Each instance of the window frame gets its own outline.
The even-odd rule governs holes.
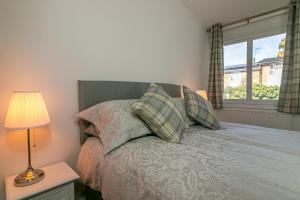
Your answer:
[[[223,43],[223,47],[229,45],[245,42],[247,43],[247,72],[246,95],[246,99],[223,99],[224,107],[231,108],[255,108],[268,109],[273,110],[277,108],[278,100],[262,100],[252,99],[252,76],[253,54],[253,41],[258,39],[262,39],[268,37],[270,37],[286,33],[286,30],[281,29],[281,30],[276,29],[278,30],[272,30],[265,33],[258,34],[250,36],[246,38],[243,38],[225,41]]]

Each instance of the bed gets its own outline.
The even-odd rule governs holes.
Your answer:
[[[192,126],[183,134],[183,138],[180,144],[175,144],[166,142],[153,135],[136,139],[129,142],[115,150],[108,155],[104,156],[101,141],[95,137],[87,137],[82,130],[89,125],[80,121],[82,146],[77,165],[77,170],[83,183],[87,185],[93,190],[101,192],[103,199],[108,200],[126,199],[130,200],[139,199],[197,199],[201,200],[212,199],[276,199],[280,200],[287,199],[300,199],[300,134],[296,132],[228,123],[222,123],[222,130],[210,130],[198,125]],[[147,89],[148,83],[116,82],[104,81],[79,81],[79,98],[80,110],[101,102],[112,99],[132,99],[139,98]],[[160,84],[171,96],[176,97],[181,95],[180,86],[165,84]]]

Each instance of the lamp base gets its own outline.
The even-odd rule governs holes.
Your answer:
[[[14,181],[14,185],[17,187],[22,187],[34,184],[42,180],[45,176],[45,174],[43,170],[38,169],[34,169],[30,167],[27,170],[20,174],[16,177],[15,177]]]

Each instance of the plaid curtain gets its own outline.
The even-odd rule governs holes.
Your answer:
[[[210,52],[210,65],[208,91],[208,98],[209,100],[212,104],[215,109],[222,109],[223,107],[223,103],[224,81],[224,76],[223,55],[223,36],[222,25],[220,24],[216,24],[211,27],[209,32]]]
[[[291,6],[290,4],[288,23],[286,43],[285,50],[283,68],[282,76],[281,85],[278,104],[278,111],[287,113],[296,114],[300,114],[300,13],[300,0],[291,0]]]

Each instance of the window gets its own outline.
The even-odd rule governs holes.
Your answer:
[[[283,34],[275,35],[269,37],[249,39],[243,42],[226,45],[224,47],[224,99],[257,100],[265,101],[266,100],[278,100],[281,79],[286,33]]]
[[[274,100],[278,99],[281,80],[282,69],[283,57],[284,53],[285,34],[282,34],[273,36],[259,39],[253,41],[253,57],[252,80],[252,99],[261,100]]]
[[[247,42],[241,42],[243,43],[238,43],[225,46],[224,47],[224,99],[246,99],[246,80],[247,72],[246,74],[247,64]]]

